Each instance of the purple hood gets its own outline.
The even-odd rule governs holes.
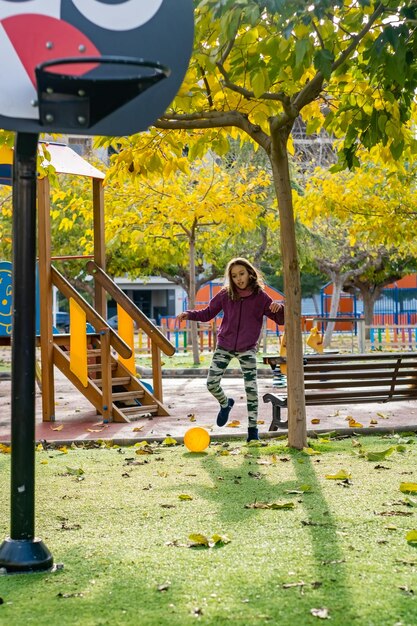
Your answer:
[[[201,310],[187,310],[187,319],[195,321],[206,322],[214,318],[219,312],[223,311],[223,318],[217,338],[217,345],[229,351],[243,352],[256,347],[261,333],[264,315],[280,325],[284,325],[284,306],[276,313],[272,313],[268,307],[273,301],[266,292],[262,290],[236,301],[230,299],[226,290],[222,289],[209,303],[207,307]]]

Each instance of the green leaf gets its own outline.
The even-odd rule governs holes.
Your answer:
[[[315,68],[321,72],[326,79],[330,79],[332,69],[332,65],[334,61],[334,57],[333,53],[329,50],[325,49],[320,49],[315,53],[314,58],[314,64]]]
[[[365,458],[369,461],[380,461],[386,458],[391,455],[396,451],[397,447],[398,446],[391,446],[391,447],[385,450],[378,452],[365,452]]]
[[[308,50],[310,43],[308,39],[301,39],[296,41],[295,48],[296,58],[295,62],[297,66],[301,65]]]

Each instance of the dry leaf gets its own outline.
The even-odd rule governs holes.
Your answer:
[[[143,430],[144,426],[143,425],[138,427],[133,428],[133,432],[139,432]]]
[[[363,426],[364,425],[358,422],[352,417],[348,420],[349,423],[349,427],[354,428],[362,428]]]
[[[321,607],[323,608],[314,608],[310,609],[310,611],[312,615],[321,619],[330,619],[330,616],[327,608],[325,607]]]
[[[51,430],[55,431],[59,431],[63,430],[64,426],[63,425],[59,425],[59,426],[54,427],[50,426]]]
[[[236,428],[238,428],[240,425],[240,421],[236,420],[230,421],[232,422],[227,423],[227,427]]]
[[[187,494],[181,494],[177,497],[181,500],[193,500],[193,497]]]
[[[331,474],[325,475],[326,480],[327,479],[336,480],[342,480],[349,479],[351,478],[351,474],[347,471],[343,469],[341,470],[335,474]]]
[[[313,418],[311,421],[312,424],[320,424],[320,419],[318,418]]]

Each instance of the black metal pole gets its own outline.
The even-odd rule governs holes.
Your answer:
[[[12,342],[12,424],[11,443],[12,447],[11,462],[11,535],[0,545],[0,566],[10,573],[42,571],[52,568],[53,558],[43,542],[34,536],[35,514],[35,500],[34,496],[35,478],[35,325],[36,279],[36,214],[37,156],[38,134],[17,132],[16,136],[13,169],[13,319]]]

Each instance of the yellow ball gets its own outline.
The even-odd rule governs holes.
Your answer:
[[[184,445],[192,452],[200,452],[205,450],[208,446],[210,442],[210,436],[207,430],[203,428],[199,427],[193,427],[186,432],[184,438]]]

